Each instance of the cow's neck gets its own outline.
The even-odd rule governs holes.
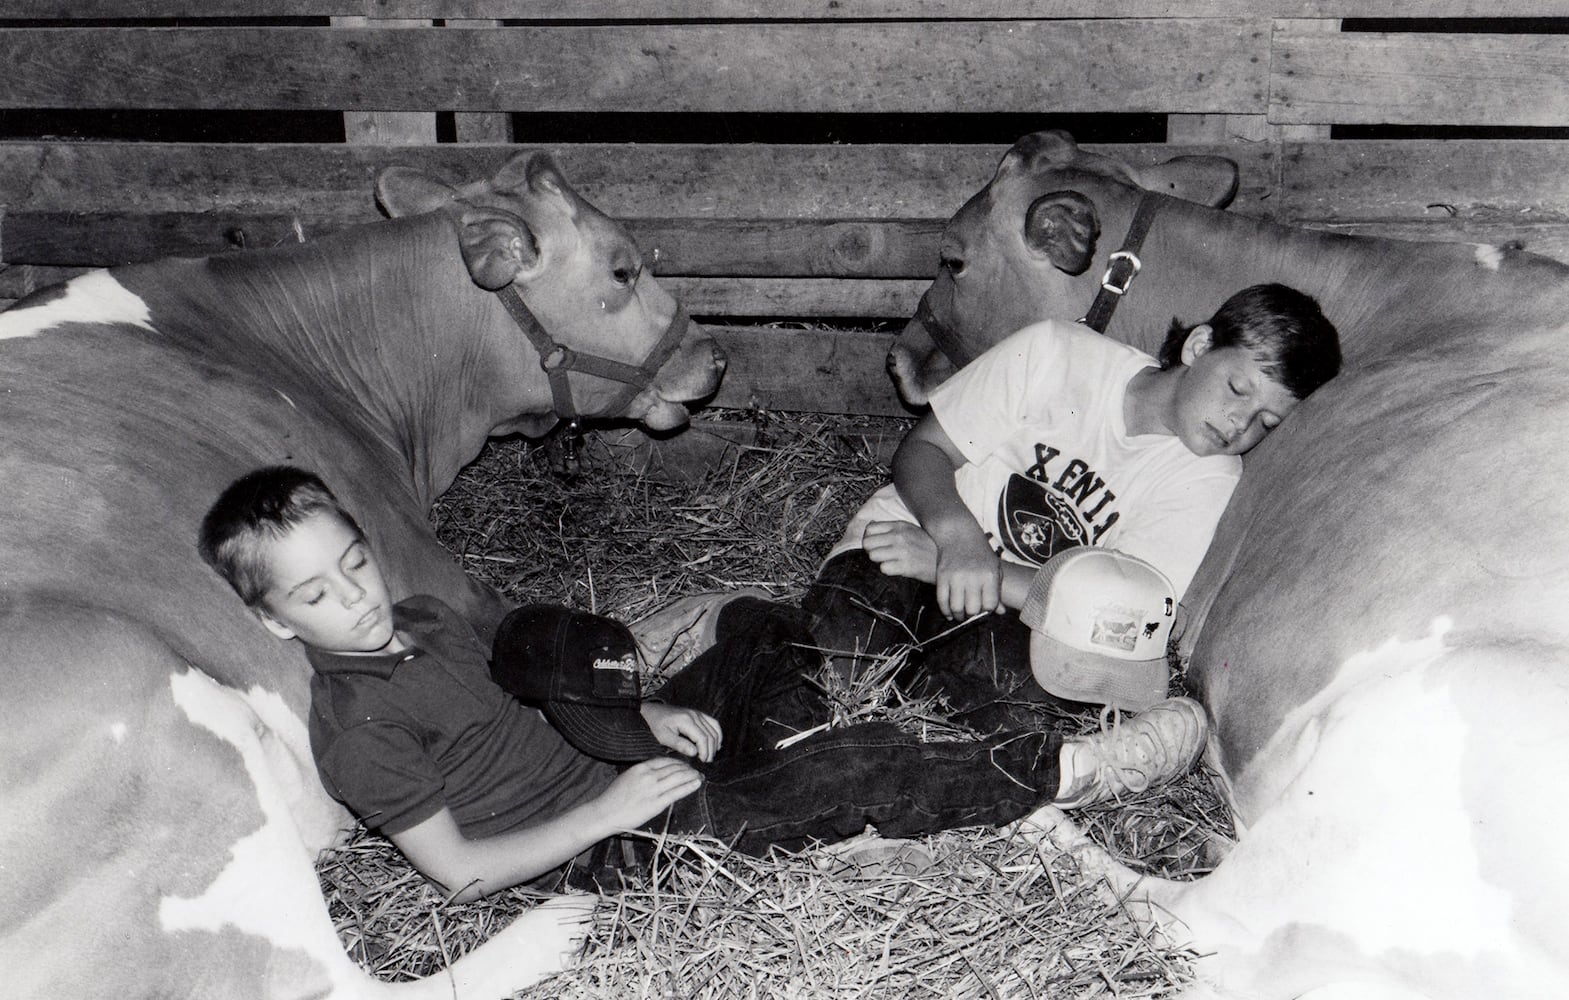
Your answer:
[[[1168,201],[1147,239],[1143,270],[1119,305],[1107,333],[1156,354],[1173,316],[1189,324],[1207,319],[1227,296],[1252,284],[1280,281],[1315,296],[1340,331],[1348,365],[1424,340],[1432,325],[1474,315],[1527,315],[1563,310],[1569,269],[1547,259],[1515,254],[1492,262],[1489,250],[1468,244],[1415,243],[1345,236],[1291,227]]]
[[[491,429],[522,406],[508,380],[498,333],[506,321],[493,296],[473,285],[447,221],[432,216],[371,225],[292,250],[215,261],[221,304],[232,322],[250,325],[257,340],[276,349],[271,361],[282,375],[346,396],[368,431],[404,456],[421,503],[431,503],[479,451]]]

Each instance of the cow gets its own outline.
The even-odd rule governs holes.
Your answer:
[[[0,965],[9,997],[356,998],[389,995],[492,998],[506,995],[553,970],[584,928],[588,908],[569,899],[536,907],[440,976],[396,987],[371,980],[343,951],[329,916],[312,863],[351,824],[319,784],[306,735],[309,666],[296,645],[273,640],[197,554],[195,536],[204,511],[226,484],[254,467],[285,462],[318,471],[357,515],[396,591],[435,593],[486,633],[511,605],[467,576],[432,534],[429,506],[493,434],[542,434],[561,418],[632,417],[651,429],[674,430],[721,379],[725,355],[650,276],[627,233],[576,193],[547,155],[521,152],[486,180],[456,184],[403,167],[382,171],[375,188],[389,219],[293,246],[97,269],[21,300],[0,316],[0,676],[0,814]]]
[[[1238,176],[1232,162],[1196,156],[1141,168],[1081,149],[1064,133],[1026,136],[1007,153],[991,182],[958,211],[942,237],[941,267],[889,363],[907,396],[921,397],[923,375],[943,377],[921,354],[933,339],[955,346],[958,364],[1031,319],[1099,317],[1106,334],[1155,353],[1172,318],[1202,322],[1227,295],[1252,283],[1280,281],[1316,296],[1343,336],[1345,368],[1246,458],[1243,477],[1185,600],[1178,655],[1214,722],[1206,758],[1237,821],[1238,841],[1210,875],[1188,882],[1143,878],[1086,840],[1081,830],[1050,806],[1029,819],[1047,857],[1071,857],[1102,876],[1135,915],[1199,957],[1193,994],[1261,998],[1313,996],[1553,998],[1569,983],[1569,859],[1557,841],[1569,818],[1557,770],[1569,751],[1569,376],[1569,266],[1512,248],[1396,241],[1309,231],[1223,212]],[[1142,204],[1144,239],[1127,239]],[[1136,261],[1110,259],[1133,242]]]

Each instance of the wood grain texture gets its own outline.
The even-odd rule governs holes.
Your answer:
[[[991,179],[1007,145],[577,144],[529,145],[522,135],[523,146],[473,144],[387,148],[328,145],[173,144],[0,142],[0,206],[9,209],[194,211],[235,208],[369,221],[378,217],[372,191],[377,170],[396,164],[419,168],[457,182],[487,175],[523,148],[551,152],[574,188],[614,217],[769,218],[947,218]],[[1233,210],[1267,215],[1277,192],[1277,150],[1271,143],[1158,144],[1086,145],[1141,165],[1162,162],[1176,155],[1226,155],[1238,162],[1243,181]]]
[[[1277,28],[1274,40],[1268,118],[1275,124],[1427,124],[1513,126],[1562,126],[1569,122],[1569,35],[1407,33],[1328,33]]]
[[[1444,140],[1440,141],[1370,141],[1287,144],[1282,153],[1282,186],[1277,211],[1281,221],[1337,223],[1430,222],[1446,216],[1458,222],[1531,225],[1569,222],[1569,140]]]
[[[744,20],[973,18],[977,19],[1199,17],[1263,16],[1309,18],[1553,17],[1565,14],[1560,0],[1510,0],[1494,4],[1484,0],[1199,0],[983,0],[772,0],[765,4],[752,0],[27,0],[26,17],[39,19],[328,17],[341,16],[539,20],[671,19]]]
[[[709,327],[730,357],[730,366],[713,403],[723,407],[773,409],[882,415],[909,415],[887,375],[885,359],[893,335],[851,331],[757,327]]]
[[[1257,17],[1208,20],[1076,20],[837,23],[775,22],[415,29],[366,27],[0,28],[0,106],[19,108],[160,108],[406,111],[837,112],[1022,112],[1056,109],[1096,112],[1160,111],[1242,113],[1264,109],[1269,21]]]

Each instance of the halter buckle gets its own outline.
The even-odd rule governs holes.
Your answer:
[[[1137,255],[1127,250],[1118,250],[1109,255],[1108,264],[1101,281],[1101,288],[1118,296],[1124,295],[1141,269],[1142,263]],[[1120,285],[1115,283],[1116,279],[1114,274],[1115,266],[1119,260],[1125,260],[1132,268],[1121,281]]]

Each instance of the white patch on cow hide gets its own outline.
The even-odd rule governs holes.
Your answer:
[[[1504,251],[1496,245],[1479,244],[1474,247],[1475,259],[1478,265],[1490,271],[1496,271],[1500,269],[1504,258]]]
[[[0,313],[0,340],[33,337],[51,328],[67,323],[127,323],[151,329],[150,312],[145,302],[122,285],[104,269],[81,275],[64,284],[64,292],[36,306],[14,307]]]
[[[1251,828],[1246,846],[1257,848],[1270,841],[1272,858],[1257,858],[1247,881],[1270,880],[1272,902],[1255,899],[1251,929],[1262,937],[1274,926],[1316,927],[1348,936],[1360,955],[1391,954],[1476,957],[1507,950],[1516,939],[1510,897],[1483,874],[1473,830],[1476,821],[1465,795],[1463,763],[1472,731],[1441,667],[1450,620],[1436,619],[1429,635],[1413,641],[1392,639],[1376,649],[1349,657],[1333,684],[1295,712],[1260,758],[1275,775],[1261,780],[1284,791]]]
[[[123,744],[128,731],[127,725],[123,722],[117,722],[110,725],[110,738],[117,744]]]
[[[285,787],[295,770],[292,764],[280,775],[276,769],[278,752],[257,735],[264,722],[278,719],[278,706],[268,702],[276,696],[244,694],[223,686],[195,669],[170,676],[173,698],[193,724],[211,732],[239,751],[246,773],[235,781],[249,780],[265,820],[260,828],[227,847],[230,862],[200,897],[163,897],[158,914],[165,932],[202,931],[217,933],[227,926],[263,938],[279,949],[294,949],[311,955],[341,988],[360,979],[341,947],[327,912],[313,866],[313,855],[307,850],[291,815],[290,800],[300,794]],[[222,851],[225,845],[214,844],[208,849]]]

